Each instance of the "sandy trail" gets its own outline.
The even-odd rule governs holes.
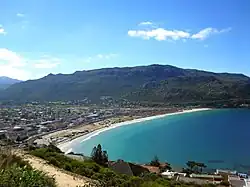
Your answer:
[[[93,182],[92,184],[91,179],[74,174],[61,169],[60,169],[48,164],[47,163],[46,161],[28,154],[20,153],[19,151],[18,155],[22,157],[22,158],[30,163],[33,168],[43,172],[50,176],[54,177],[58,187],[94,187]]]

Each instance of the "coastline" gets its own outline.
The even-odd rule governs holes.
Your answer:
[[[69,141],[64,142],[60,142],[57,146],[62,151],[66,154],[70,152],[72,152],[72,147],[75,145],[87,140],[100,134],[106,131],[116,128],[126,125],[129,125],[146,121],[157,119],[173,115],[183,114],[188,113],[198,112],[202,111],[213,110],[210,108],[198,108],[196,109],[192,109],[186,110],[170,113],[159,115],[151,116],[143,118],[135,119],[119,123],[113,124],[108,127],[101,128],[89,133],[73,139]]]

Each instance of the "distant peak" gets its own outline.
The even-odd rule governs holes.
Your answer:
[[[56,75],[51,73],[47,75],[47,76],[45,77],[54,76]]]

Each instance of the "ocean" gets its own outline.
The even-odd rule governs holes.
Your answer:
[[[249,144],[250,134],[250,110],[246,109],[218,109],[212,110],[188,113],[169,116],[162,118],[151,120],[123,126],[109,130],[73,146],[71,151],[78,153],[82,153],[86,155],[90,155],[93,147],[101,143],[104,150],[107,150],[110,160],[122,159],[128,161],[138,163],[147,163],[151,161],[156,154],[161,162],[169,162],[172,166],[179,167],[184,167],[187,161],[193,161],[202,162],[206,164],[208,168],[213,169],[219,168],[230,169],[234,169],[238,171],[250,171],[250,148]]]

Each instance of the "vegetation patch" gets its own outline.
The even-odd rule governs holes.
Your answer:
[[[0,187],[56,187],[55,179],[48,176],[44,173],[33,169],[28,162],[22,160],[22,158],[13,154],[8,150],[0,149]]]
[[[99,164],[91,159],[82,161],[69,158],[59,151],[51,147],[47,148],[42,148],[30,151],[31,155],[37,156],[46,160],[50,163],[58,167],[77,174],[99,181],[102,187],[145,187],[151,187],[172,186],[177,186],[181,187],[196,186],[198,187],[202,185],[196,185],[179,182],[172,180],[164,178],[159,175],[151,173],[146,173],[140,176],[130,176],[116,173],[105,165],[104,163],[107,159],[107,153],[101,150],[101,146],[94,148],[92,155],[96,160]],[[202,186],[207,186],[206,184]],[[213,184],[209,186],[214,186]]]

